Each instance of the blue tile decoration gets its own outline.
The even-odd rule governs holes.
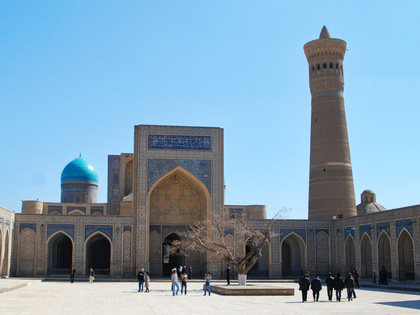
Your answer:
[[[234,235],[234,229],[225,229],[224,232],[224,236],[229,235],[235,236]]]
[[[327,236],[329,236],[329,229],[315,229],[315,235],[320,234],[318,233],[322,232],[326,233]]]
[[[229,208],[229,216],[231,216],[235,214],[237,214],[242,215],[243,213],[243,208]]]
[[[48,205],[48,214],[49,214],[55,211],[61,214],[62,214],[62,206],[50,205]]]
[[[34,223],[20,223],[19,229],[19,233],[21,233],[24,229],[28,228],[33,230],[36,234],[36,224]]]
[[[132,232],[132,226],[123,226],[123,233],[127,231],[130,232]]]
[[[339,228],[336,229],[336,234],[339,234],[341,231],[341,229]]]
[[[407,228],[405,229],[413,236],[412,220],[410,219],[405,219],[401,220],[397,220],[396,223],[396,237],[398,238],[399,235],[403,228]]]
[[[113,226],[111,225],[86,225],[85,228],[85,240],[91,235],[96,232],[101,232],[109,237],[112,242],[113,236]]]
[[[75,228],[73,224],[47,224],[47,239],[56,232],[61,231],[67,233],[74,241],[74,232]]]
[[[160,178],[175,168],[179,166],[183,168],[192,174],[204,184],[211,193],[211,161],[207,160],[201,160],[167,159],[148,159],[148,190],[150,190],[151,186]]]
[[[377,237],[379,237],[380,233],[383,231],[385,231],[389,237],[390,235],[390,226],[389,222],[381,222],[383,223],[378,223],[376,224],[377,232]]]
[[[98,213],[104,214],[104,207],[102,206],[91,206],[90,209],[91,214]]]
[[[67,213],[69,213],[75,210],[78,210],[84,213],[85,215],[86,213],[86,207],[70,206],[68,206],[67,209]]]
[[[353,239],[355,239],[355,227],[353,226],[351,227],[344,227],[344,239],[347,239],[348,235],[352,235]]]
[[[172,149],[195,150],[211,150],[211,136],[198,136],[176,135],[164,135],[148,134],[148,149]]]
[[[363,236],[365,232],[369,237],[370,239],[372,238],[371,233],[372,228],[370,224],[366,224],[368,225],[363,225],[359,226],[359,234],[360,240]]]
[[[280,229],[280,242],[286,237],[293,232],[301,237],[306,244],[306,229],[282,229],[284,228]]]

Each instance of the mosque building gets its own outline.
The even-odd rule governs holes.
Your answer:
[[[78,276],[85,276],[91,266],[102,277],[133,278],[139,268],[144,267],[154,277],[167,277],[173,265],[193,266],[194,276],[201,276],[206,271],[222,278],[225,263],[216,257],[201,253],[192,253],[187,256],[171,256],[167,249],[169,244],[187,230],[190,224],[217,215],[242,214],[254,229],[262,229],[268,226],[265,205],[224,205],[224,146],[223,129],[202,127],[137,125],[135,129],[134,152],[108,156],[108,199],[106,203],[97,203],[99,179],[95,168],[83,157],[78,157],[65,166],[61,175],[61,202],[23,201],[21,214],[0,207],[0,276],[29,276],[68,275],[71,266],[75,266]],[[312,97],[310,170],[308,220],[275,220],[272,227],[276,235],[264,247],[263,256],[248,274],[250,278],[276,278],[301,276],[307,269],[311,274],[324,274],[357,270],[362,278],[370,278],[384,266],[393,281],[420,280],[420,268],[419,205],[387,210],[376,202],[376,194],[370,190],[362,191],[360,204],[356,206],[343,94],[344,88],[343,62],[347,42],[332,37],[324,26],[319,38],[306,44],[303,48],[308,61],[310,89]],[[246,251],[241,246],[236,246],[237,254]],[[232,233],[230,241],[236,243],[236,236]]]

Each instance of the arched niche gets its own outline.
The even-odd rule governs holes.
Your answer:
[[[388,235],[385,231],[382,231],[378,239],[378,266],[381,270],[384,266],[387,272],[387,278],[391,278],[391,246],[390,239]]]
[[[260,258],[249,271],[247,275],[248,278],[265,278],[269,277],[270,273],[270,263],[271,259],[270,258],[271,250],[270,245],[268,241],[266,241],[263,246],[262,251],[262,255]],[[246,253],[248,253],[250,248],[247,244],[245,248]]]
[[[347,238],[345,246],[345,252],[346,270],[346,274],[355,270],[356,270],[356,266],[355,249],[355,243],[353,238],[350,234]]]
[[[177,233],[172,233],[164,238],[162,245],[162,277],[170,277],[172,269],[181,266],[185,266],[185,256],[180,254],[179,252],[175,253],[171,253],[171,248],[174,241],[181,241],[181,236]]]
[[[65,233],[60,231],[52,235],[47,241],[48,255],[47,262],[48,260],[48,267],[47,274],[69,274],[73,263],[73,243],[70,236]]]
[[[294,233],[291,233],[282,241],[281,246],[282,272],[282,277],[288,277],[299,276],[303,274],[306,269],[306,255],[305,244],[301,237]]]
[[[398,240],[397,244],[398,248],[398,258],[399,280],[415,280],[414,261],[414,254],[413,241],[410,234],[408,233],[406,229],[403,229],[400,234]]]
[[[96,232],[89,237],[85,242],[85,257],[86,261],[85,270],[87,276],[91,267],[93,269],[96,275],[110,275],[112,270],[112,243],[110,239],[104,234],[100,232]]]
[[[316,235],[316,243],[315,241],[316,249],[316,271],[317,275],[327,275],[330,270],[330,262],[329,237],[324,231],[320,232]]]
[[[362,238],[360,246],[361,254],[361,277],[365,279],[369,279],[372,278],[373,273],[372,264],[372,246],[371,241],[369,237],[365,232]]]
[[[35,258],[35,254],[36,234],[33,230],[29,228],[25,228],[19,235],[18,264],[18,276],[34,276]]]

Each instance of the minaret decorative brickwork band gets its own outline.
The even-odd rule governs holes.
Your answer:
[[[308,216],[309,220],[321,220],[353,216],[357,215],[355,200],[351,161],[343,94],[344,87],[343,61],[347,43],[343,40],[331,38],[328,29],[324,26],[318,39],[307,43],[304,47],[305,54],[309,64],[310,89],[312,97],[311,135],[310,164],[309,205]]]

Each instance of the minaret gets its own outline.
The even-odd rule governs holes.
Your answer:
[[[347,43],[343,40],[331,38],[327,28],[323,26],[319,39],[307,43],[304,47],[305,54],[309,64],[310,89],[312,97],[311,135],[310,165],[309,201],[308,220],[320,220],[353,216],[357,215],[355,200],[351,161],[343,94],[344,87],[343,61]]]

